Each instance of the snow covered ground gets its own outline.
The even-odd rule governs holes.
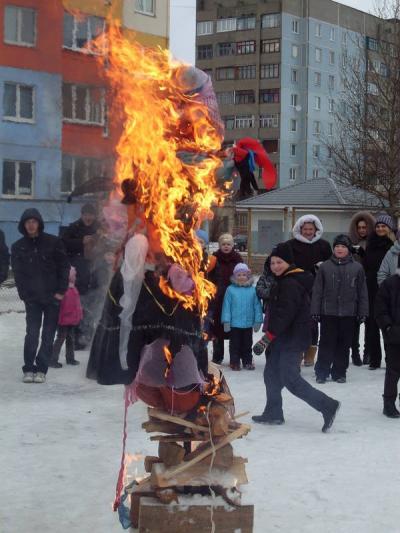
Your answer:
[[[123,531],[111,507],[120,458],[123,409],[122,387],[102,387],[84,377],[88,352],[77,352],[82,364],[78,367],[64,367],[59,370],[50,369],[47,384],[23,384],[20,379],[25,316],[19,312],[0,316],[0,533],[24,533],[30,531],[41,533],[115,533]],[[245,500],[255,504],[255,532],[314,533],[398,533],[400,529],[400,493],[399,442],[400,420],[390,420],[382,416],[381,401],[384,370],[370,372],[365,368],[350,367],[347,384],[328,383],[320,387],[342,402],[342,408],[330,434],[321,434],[322,417],[301,401],[284,393],[286,425],[278,427],[254,426],[248,437],[235,443],[236,452],[249,458],[248,471],[249,485],[245,487]],[[253,414],[261,413],[266,398],[262,379],[263,359],[258,358],[256,372],[243,371],[235,373],[226,368],[226,377],[234,395],[238,412],[248,410]],[[140,426],[145,417],[145,405],[137,404],[130,408],[128,450],[132,454],[153,454],[157,445],[149,442]],[[313,370],[307,368],[302,372],[307,379],[313,380]],[[138,473],[142,472],[142,461],[137,466]],[[250,414],[242,420],[250,421]]]

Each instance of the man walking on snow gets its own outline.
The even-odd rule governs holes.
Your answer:
[[[18,228],[23,237],[12,245],[11,254],[11,262],[19,297],[24,301],[26,310],[26,332],[24,350],[23,383],[41,383],[45,382],[55,334],[57,326],[60,303],[68,287],[69,263],[62,241],[55,236],[45,233],[43,220],[39,212],[35,209],[26,209],[22,215],[19,223]],[[40,348],[37,352],[42,321],[43,323]]]

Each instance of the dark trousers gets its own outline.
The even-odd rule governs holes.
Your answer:
[[[359,342],[360,328],[360,323],[356,322],[353,333],[353,337],[351,347],[352,358],[353,357],[357,355],[360,355],[360,346]]]
[[[24,365],[22,368],[23,372],[41,372],[46,374],[48,369],[48,363],[52,355],[53,343],[57,325],[60,305],[58,301],[54,299],[50,303],[44,304],[36,302],[25,302],[26,312],[26,333],[24,345]],[[38,350],[40,331],[42,326],[41,341],[39,352]]]
[[[230,333],[229,349],[230,355],[230,365],[238,365],[242,361],[243,365],[250,364],[252,363],[252,343],[253,333],[252,328],[236,328],[232,327]]]
[[[54,362],[58,362],[59,357],[61,349],[65,341],[66,349],[66,361],[69,362],[74,360],[74,326],[58,326],[57,332],[57,336],[53,346],[52,361]]]
[[[223,361],[224,355],[224,338],[216,338],[213,342],[213,358],[212,358],[215,363],[220,363]]]
[[[381,341],[380,334],[380,330],[373,316],[369,316],[366,322],[365,349],[367,351],[369,358],[369,365],[376,367],[380,367],[382,358]],[[373,312],[370,308],[370,314]]]
[[[330,373],[334,380],[346,376],[346,371],[349,365],[349,352],[353,337],[356,320],[354,317],[321,316],[321,328],[317,362],[315,366],[315,370],[316,376],[326,379]]]
[[[330,407],[333,400],[328,396],[312,386],[307,381],[303,379],[300,373],[299,356],[299,350],[304,350],[304,347],[300,347],[292,342],[286,342],[276,339],[271,345],[269,352],[266,355],[266,363],[264,371],[264,381],[266,388],[267,400],[265,413],[275,419],[283,418],[282,399],[282,389],[285,387],[294,395],[301,399],[318,411],[323,412]]]
[[[398,389],[398,384],[400,377],[400,345],[392,345],[385,345],[386,355],[386,367],[384,387],[384,397],[391,398],[396,401]]]
[[[318,322],[313,320],[311,322],[311,344],[312,346],[316,346],[318,345],[319,331]]]

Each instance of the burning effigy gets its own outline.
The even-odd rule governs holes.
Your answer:
[[[217,186],[216,173],[221,167],[223,128],[210,78],[198,69],[172,60],[167,50],[144,49],[141,45],[129,42],[112,26],[107,36],[108,50],[103,66],[113,91],[113,113],[118,114],[124,125],[118,145],[114,189],[104,211],[109,220],[109,227],[126,228],[116,270],[109,287],[103,311],[92,345],[88,370],[102,384],[125,384],[124,447],[114,506],[123,516],[121,500],[124,491],[131,496],[131,523],[147,531],[164,531],[159,521],[165,505],[194,494],[221,498],[224,505],[206,503],[208,523],[226,520],[226,506],[231,507],[229,519],[240,525],[240,485],[246,483],[245,459],[234,456],[231,442],[247,434],[249,426],[237,422],[232,395],[220,369],[208,363],[204,324],[216,288],[207,278],[206,262],[196,232],[204,221],[213,217],[212,206],[221,205],[227,193]],[[156,433],[150,439],[159,443],[158,456],[145,457],[146,478],[124,488],[126,424],[127,406],[140,399],[149,406],[149,420],[142,425],[147,432]],[[149,525],[155,512],[146,513],[143,498],[155,498],[159,505],[156,529]],[[182,516],[182,508],[176,508],[178,519],[187,524],[182,531],[197,531],[202,522],[197,517],[194,528]],[[242,531],[252,531],[252,506],[243,506],[247,522]],[[169,531],[182,530],[169,524]]]

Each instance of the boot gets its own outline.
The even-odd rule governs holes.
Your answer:
[[[363,364],[362,360],[361,359],[360,355],[358,352],[354,352],[353,354],[352,352],[352,361],[354,366],[362,366]]]
[[[324,424],[322,428],[322,432],[326,433],[331,427],[335,419],[337,413],[341,405],[339,401],[331,399],[329,407],[326,408],[322,413],[324,421]]]
[[[268,414],[264,412],[264,413],[260,415],[256,415],[252,416],[252,420],[257,423],[271,425],[280,425],[284,424],[285,421],[283,415],[278,417],[276,415],[275,417]]]
[[[317,350],[317,346],[313,345],[311,345],[306,351],[304,357],[304,365],[305,367],[309,367],[314,366],[315,355],[316,355]]]
[[[397,409],[395,405],[395,403],[396,397],[387,397],[383,395],[383,403],[384,401],[383,414],[386,416],[390,418],[400,418],[400,413]]]

